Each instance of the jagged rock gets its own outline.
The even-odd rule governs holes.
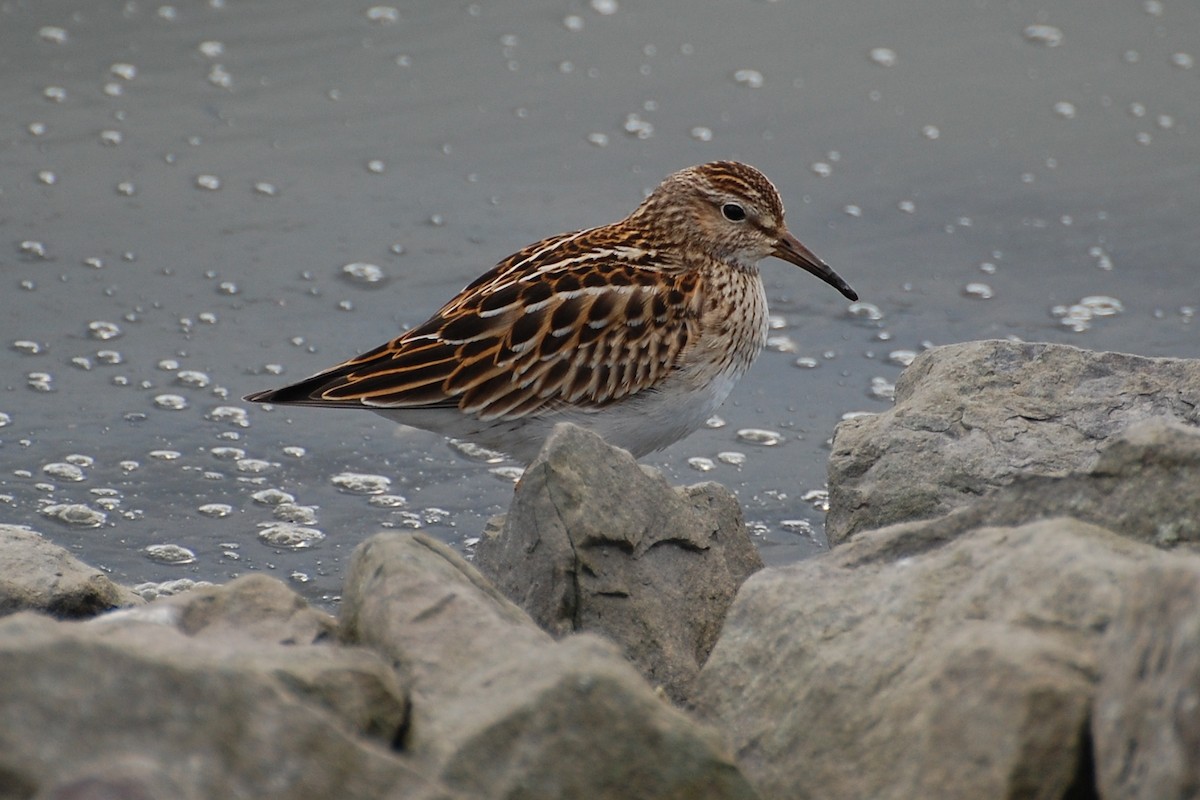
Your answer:
[[[1146,571],[1126,592],[1124,605],[1107,635],[1103,655],[1104,673],[1098,689],[1092,725],[1101,795],[1108,800],[1154,800],[1195,797],[1200,786],[1200,619],[1200,571],[1191,559],[1159,569]]]
[[[11,525],[0,524],[0,564],[4,565],[0,573],[0,616],[22,610],[42,611],[62,619],[86,618],[114,608],[133,606],[142,603],[142,599],[129,590],[113,582],[99,570],[78,560],[65,549],[53,544],[35,532]]]
[[[1083,350],[1064,345],[982,341],[939,347],[921,354],[897,381],[895,406],[883,414],[844,421],[836,430],[829,466],[830,508],[825,530],[832,546],[860,531],[915,519],[935,517],[972,503],[1023,476],[1059,477],[1092,469],[1107,438],[1142,418],[1161,417],[1200,426],[1200,360],[1157,358]]]
[[[1124,588],[1143,580],[1146,570],[1179,558],[1200,565],[1195,556],[1161,551],[1076,520],[1057,518],[1013,528],[978,528],[949,539],[923,522],[863,533],[823,557],[787,567],[762,570],[746,582],[732,608],[724,631],[699,678],[696,703],[700,713],[727,733],[742,769],[765,798],[1062,797],[1095,795],[1087,724],[1095,685],[1104,663],[1100,654],[1103,634],[1118,611]]]
[[[490,530],[477,547],[476,562],[482,572],[544,628],[557,636],[576,631],[594,631],[618,643],[652,683],[663,686],[671,697],[682,701],[718,636],[726,612],[740,584],[763,563],[747,534],[736,499],[725,487],[711,483],[673,490],[658,471],[640,467],[628,452],[607,445],[599,436],[572,425],[558,425],[522,477],[501,531]]]
[[[375,655],[361,649],[324,646],[286,646],[239,637],[189,637],[170,626],[123,618],[69,624],[26,612],[0,620],[0,794],[15,786],[25,796],[42,787],[50,796],[71,797],[70,791],[108,791],[122,786],[150,797],[162,797],[163,787],[177,787],[184,797],[395,798],[445,798],[453,796],[415,770],[403,755],[388,749],[402,724],[404,699],[391,670]],[[148,758],[158,769],[151,774],[108,774],[102,766],[134,756]],[[370,694],[344,709],[338,705],[351,687],[371,686]],[[364,717],[358,710],[373,704],[382,705]]]
[[[405,745],[429,771],[469,797],[484,798],[746,798],[754,796],[713,731],[699,725],[658,697],[612,645],[586,633],[556,642],[451,549],[422,534],[380,534],[359,545],[351,560],[342,602],[341,631],[346,640],[374,648],[412,680],[413,717]]]

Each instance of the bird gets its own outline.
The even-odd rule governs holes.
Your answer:
[[[768,329],[768,306],[757,264],[770,255],[791,263],[837,289],[849,301],[859,297],[849,284],[786,229],[781,194],[761,171],[738,161],[717,161],[683,169],[666,177],[631,214],[616,223],[555,235],[522,248],[467,285],[428,320],[375,348],[291,385],[245,395],[247,402],[326,408],[368,409],[399,423],[475,443],[529,464],[557,422],[574,422],[640,458],[682,439],[710,418],[763,349]]]

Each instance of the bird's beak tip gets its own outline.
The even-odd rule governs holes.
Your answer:
[[[809,272],[835,288],[850,301],[858,301],[858,295],[849,284],[821,259],[789,233],[785,232],[780,238],[773,255],[797,266]]]

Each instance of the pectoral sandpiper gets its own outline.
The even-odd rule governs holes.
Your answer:
[[[475,442],[529,462],[555,423],[570,420],[640,457],[683,438],[707,420],[758,355],[765,342],[769,313],[757,263],[769,255],[781,258],[817,276],[851,300],[858,300],[853,288],[786,230],[781,199],[774,185],[756,169],[737,162],[713,162],[670,174],[627,218],[609,225],[549,237],[509,256],[458,293],[429,320],[377,348],[292,385],[247,395],[250,402],[372,410],[400,423]]]

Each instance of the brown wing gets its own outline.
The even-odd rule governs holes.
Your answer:
[[[566,403],[595,409],[656,386],[677,365],[680,352],[697,336],[700,305],[698,275],[693,272],[662,271],[654,262],[654,254],[634,247],[602,246],[594,240],[595,232],[586,231],[536,243],[506,260],[467,288],[427,322],[379,348],[290,387],[250,397],[257,401],[374,408],[455,407],[484,419],[513,419]]]

